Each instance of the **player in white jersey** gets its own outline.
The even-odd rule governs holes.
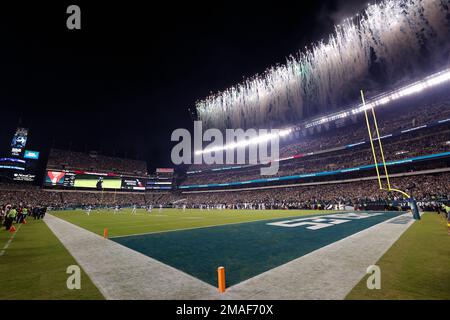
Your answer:
[[[89,216],[91,212],[92,208],[91,206],[88,206],[86,212],[87,215]]]
[[[147,212],[150,213],[152,212],[152,205],[149,205],[147,208]]]
[[[132,214],[136,214],[136,205],[133,205],[132,212]]]
[[[162,212],[162,205],[160,203],[159,208],[159,212]]]
[[[119,207],[120,206],[116,205],[114,211],[115,214],[119,212]]]
[[[183,204],[183,212],[186,212],[186,204]]]

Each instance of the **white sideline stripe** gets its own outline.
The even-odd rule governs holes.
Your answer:
[[[15,237],[16,234],[19,230],[22,225],[20,224],[17,229],[11,236],[3,248],[0,252],[0,256],[3,256],[6,252],[6,251],[12,242],[12,241]]]
[[[298,217],[306,217],[310,216],[331,214],[342,213],[347,213],[345,212],[326,212],[324,213],[315,213],[304,215],[296,215],[276,218],[276,217],[264,219],[254,220],[249,221],[237,222],[222,224],[204,226],[188,228],[174,229],[162,231],[149,232],[145,233],[139,233],[126,235],[116,236],[112,236],[108,238],[111,239],[120,238],[124,237],[137,236],[154,234],[165,233],[180,231],[200,229],[214,227],[226,226],[231,225],[242,224],[256,222],[262,221],[261,222],[273,220],[284,219],[288,219]]]

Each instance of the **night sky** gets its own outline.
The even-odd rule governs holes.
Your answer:
[[[10,140],[20,117],[24,126],[30,129],[28,149],[37,150],[46,154],[51,146],[79,151],[97,150],[105,154],[147,160],[150,169],[161,166],[170,166],[171,134],[175,128],[191,128],[192,121],[188,108],[194,109],[195,101],[202,99],[210,93],[222,90],[273,65],[283,63],[286,57],[314,41],[324,38],[333,30],[333,25],[361,9],[367,1],[341,1],[252,2],[212,1],[206,3],[165,1],[163,5],[147,1],[147,6],[127,1],[92,5],[92,1],[73,1],[50,5],[36,4],[11,7],[2,4],[0,24],[0,148],[2,156],[8,152]],[[81,7],[81,30],[67,30],[66,25],[66,7],[75,3]]]

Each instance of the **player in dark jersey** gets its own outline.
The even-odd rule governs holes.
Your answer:
[[[103,181],[103,177],[100,177],[96,185],[97,190],[101,190],[104,188],[102,187]]]

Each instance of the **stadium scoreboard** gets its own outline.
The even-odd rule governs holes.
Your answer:
[[[168,177],[151,176],[141,177],[122,176],[122,175],[91,172],[50,169],[47,169],[44,181],[44,186],[49,187],[58,187],[79,189],[82,188],[104,190],[125,190],[134,191],[157,190],[168,190],[172,189],[172,179]]]
[[[173,187],[173,183],[174,169],[172,168],[157,168],[155,174],[155,175],[149,177],[147,184],[146,189],[153,190],[171,190]]]
[[[74,187],[75,185],[75,173],[63,171],[47,171],[47,172],[44,184],[48,186],[55,186]]]
[[[174,169],[172,168],[157,168],[156,170],[156,174],[159,175],[163,174],[168,175],[173,175],[174,173]]]
[[[0,176],[9,180],[20,182],[34,182],[36,179],[36,174],[38,162],[40,155],[40,151],[25,150],[27,143],[29,134],[28,129],[22,127],[18,127],[15,132],[11,140],[10,148],[7,155],[0,158]]]
[[[144,191],[146,190],[145,185],[145,180],[141,178],[129,178],[123,177],[122,179],[122,183],[121,187],[122,189],[131,190]]]
[[[108,174],[91,172],[79,171],[57,170],[47,170],[45,179],[43,184],[46,186],[73,188],[107,189],[121,189],[122,185],[122,177],[114,174]]]
[[[27,142],[28,136],[28,129],[20,127],[18,127],[14,135],[11,142],[11,155],[14,156],[21,156],[23,152]]]

